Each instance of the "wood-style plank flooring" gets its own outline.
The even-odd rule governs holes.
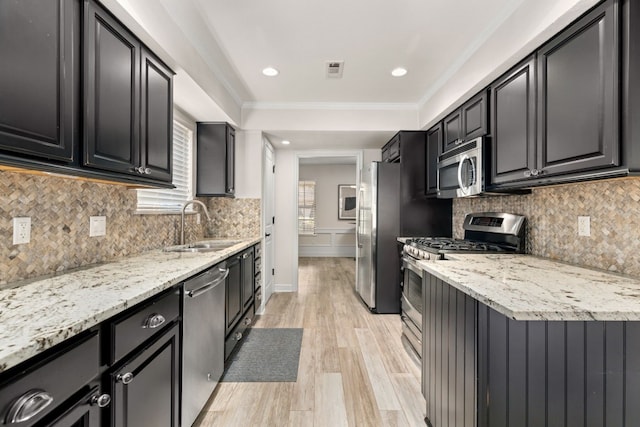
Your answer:
[[[295,293],[278,293],[271,297],[262,316],[255,323],[255,328],[304,328],[297,382],[281,383],[220,383],[214,394],[194,425],[199,427],[268,426],[314,427],[355,426],[424,426],[425,401],[420,392],[420,369],[406,353],[400,341],[401,327],[399,315],[374,315],[367,310],[354,291],[355,275],[355,261],[351,258],[301,258],[299,264],[299,291]]]

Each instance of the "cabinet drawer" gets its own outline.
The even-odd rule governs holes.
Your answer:
[[[257,258],[261,257],[262,252],[262,248],[261,244],[258,244],[254,246],[255,252],[255,257]]]
[[[112,322],[111,329],[113,346],[110,363],[112,364],[127,354],[169,324],[179,316],[180,304],[180,294],[178,290],[173,290],[148,303],[145,303],[140,307],[136,309],[125,317]]]
[[[15,416],[34,414],[30,419],[15,424],[24,427],[32,426],[60,405],[92,380],[98,376],[99,368],[99,332],[95,332],[87,338],[64,349],[33,367],[28,369],[20,376],[12,382],[0,387],[0,420],[12,425],[8,420],[13,417],[21,402],[24,410]],[[30,403],[32,408],[28,409]]]
[[[250,327],[253,322],[254,314],[255,314],[254,305],[252,304],[242,317],[241,319],[229,334],[225,341],[225,361],[226,361],[238,343],[243,339],[246,334],[245,330]]]

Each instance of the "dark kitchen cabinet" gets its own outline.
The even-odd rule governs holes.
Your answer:
[[[101,427],[101,406],[108,405],[110,401],[110,397],[107,399],[104,394],[100,394],[99,388],[97,386],[87,394],[81,396],[75,405],[58,417],[48,425],[52,427]]]
[[[538,142],[537,165],[532,174],[536,176],[554,175],[619,165],[619,99],[620,95],[619,58],[620,43],[619,38],[619,5],[617,1],[609,0],[588,13],[538,50]]]
[[[437,171],[438,157],[441,153],[443,133],[443,126],[441,121],[426,132],[425,173],[426,184],[425,189],[426,196],[437,196],[438,187],[437,176]]]
[[[165,182],[171,182],[172,130],[172,72],[142,45],[139,40],[98,4],[93,1],[85,1],[84,33],[85,75],[85,132],[84,165],[122,174],[133,175]]]
[[[197,149],[196,196],[226,196],[233,197],[235,193],[235,129],[227,123],[211,122],[197,122]]]
[[[242,294],[242,282],[241,259],[241,255],[235,255],[227,259],[227,267],[229,271],[225,284],[226,288],[226,307],[225,311],[226,327],[226,334],[228,334],[233,328],[242,314],[243,305]]]
[[[382,147],[382,162],[396,162],[400,161],[400,147],[401,143],[400,139],[400,135],[396,135],[387,143]]]
[[[85,118],[85,134],[84,165],[126,174],[140,174],[140,140],[139,136],[140,124],[140,42],[123,26],[105,10],[94,1],[85,1],[84,24],[85,97],[86,101]]]
[[[471,139],[486,135],[488,132],[487,99],[487,91],[485,89],[465,103],[459,108],[444,118],[443,123],[443,152],[448,151],[463,142]]]
[[[135,427],[179,426],[179,388],[180,379],[179,324],[175,323],[169,329],[162,333],[151,343],[130,358],[126,362],[110,375],[110,379],[113,397],[112,406],[112,426],[117,427],[137,426]]]
[[[0,1],[0,56],[2,63],[0,69],[0,150],[64,162],[73,162],[75,145],[79,143],[80,123],[78,119],[80,97],[79,86],[79,41],[78,36],[80,7],[78,2],[73,0],[57,0],[44,2],[35,0]]]
[[[491,127],[492,131],[491,146],[491,184],[521,180],[531,175],[531,171],[536,168],[536,67],[535,56],[531,56],[493,83],[491,87]]]
[[[173,72],[147,49],[143,47],[141,54],[141,148],[141,166],[145,171],[149,170],[149,178],[168,182],[172,182],[172,149],[173,127]]]
[[[246,310],[254,300],[254,286],[255,282],[254,265],[254,251],[253,247],[242,252],[241,259],[242,283],[242,290],[243,310]]]

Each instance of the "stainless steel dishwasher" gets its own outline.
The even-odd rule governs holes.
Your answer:
[[[192,425],[218,383],[224,369],[225,309],[225,280],[229,273],[225,261],[184,282],[183,309],[182,394],[182,427],[188,427]]]

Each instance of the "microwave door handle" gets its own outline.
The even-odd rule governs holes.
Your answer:
[[[469,156],[465,154],[463,154],[458,163],[458,188],[459,186],[461,192],[465,194],[468,194],[469,192],[462,182],[462,167],[467,160],[469,160]]]

